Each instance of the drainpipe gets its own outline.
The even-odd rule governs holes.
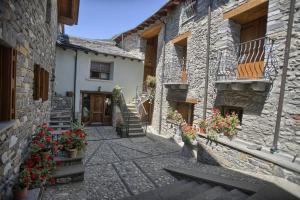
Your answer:
[[[203,107],[203,119],[206,119],[207,104],[208,92],[208,87],[209,71],[209,67],[210,59],[209,61],[210,48],[210,44],[211,20],[211,0],[209,0],[208,9],[208,23],[207,40],[206,56],[206,60],[205,77],[205,88]]]
[[[281,84],[280,93],[278,105],[278,109],[276,122],[274,136],[273,145],[270,151],[273,153],[278,151],[278,143],[280,127],[282,112],[284,98],[286,79],[288,66],[290,47],[292,31],[292,28],[294,17],[295,4],[295,0],[291,0],[290,3],[290,9],[288,25],[287,31],[287,35],[285,45],[284,61],[283,66]]]
[[[162,122],[162,111],[163,95],[164,79],[165,71],[164,73],[165,69],[165,57],[166,49],[165,51],[166,47],[165,49],[166,43],[166,22],[164,21],[161,22],[164,24],[164,32],[163,41],[164,39],[163,48],[163,56],[162,60],[163,60],[161,81],[161,90],[160,95],[161,93],[160,101],[160,105],[159,122],[159,134],[161,134]]]
[[[73,91],[74,89],[73,102],[73,122],[75,119],[75,110],[76,94],[76,88],[77,72],[77,65],[78,55],[78,51],[76,48],[75,53],[76,53],[75,56],[74,72],[74,87]]]

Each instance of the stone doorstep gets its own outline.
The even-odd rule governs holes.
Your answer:
[[[83,164],[76,164],[78,165],[64,166],[59,167],[54,171],[53,176],[54,180],[55,180],[53,184],[66,184],[72,182],[84,181],[84,168]]]
[[[142,137],[147,135],[143,132],[141,132],[131,133],[129,132],[129,137]]]
[[[37,188],[29,190],[28,189],[28,194],[26,198],[22,200],[39,200],[41,198],[43,190],[42,188]]]
[[[59,166],[68,166],[72,165],[83,164],[83,160],[84,156],[82,154],[80,155],[75,158],[70,158],[61,156],[55,157],[54,156],[54,161],[57,162],[59,162]]]

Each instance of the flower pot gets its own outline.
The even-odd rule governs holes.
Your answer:
[[[204,135],[205,131],[206,133],[205,128],[201,128],[199,129],[200,133],[203,133]]]
[[[51,150],[46,150],[48,151],[43,151],[39,153],[43,156],[41,157],[45,158],[47,155],[51,155]]]
[[[67,154],[69,158],[76,158],[77,156],[78,151],[75,147],[74,149],[66,149]]]
[[[14,200],[22,200],[26,198],[28,194],[28,187],[24,187],[26,188],[15,190],[14,193]]]

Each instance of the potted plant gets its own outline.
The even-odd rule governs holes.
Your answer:
[[[81,130],[83,129],[79,129],[75,130],[68,130],[64,132],[63,131],[59,140],[60,148],[65,151],[67,152],[67,154],[70,158],[74,158],[77,157],[77,153],[84,148],[87,143],[86,140],[86,135],[84,131]]]
[[[192,145],[193,141],[196,139],[196,135],[197,131],[196,130],[193,126],[186,124],[184,124],[181,129],[182,129],[182,138],[183,142],[187,145]]]
[[[181,114],[176,110],[169,110],[168,114],[167,115],[167,119],[168,119],[174,122],[179,125],[183,123],[184,121],[184,120]]]
[[[113,102],[118,103],[121,93],[122,88],[118,85],[116,85],[113,90],[112,93],[112,98]]]
[[[14,200],[21,200],[26,198],[28,193],[28,189],[31,182],[31,178],[29,169],[27,168],[23,168],[20,172],[18,177],[17,184],[15,185],[13,189],[14,195]]]
[[[224,119],[219,110],[214,108],[213,111],[213,113],[211,117],[207,119],[207,128],[208,134],[207,132],[208,139],[212,140],[216,140],[219,134],[222,132],[224,123]]]
[[[156,85],[156,77],[154,76],[148,75],[146,79],[146,85],[148,89],[155,89]]]
[[[199,122],[199,129],[200,133],[205,133],[206,131],[207,125],[206,120],[201,119]]]
[[[230,115],[228,112],[226,115],[225,120],[224,118],[223,131],[225,136],[227,136],[232,139],[237,133],[237,125],[239,124],[239,120],[237,115],[234,112]]]
[[[48,154],[51,153],[51,149],[53,151],[55,151],[56,142],[53,141],[52,136],[53,129],[49,128],[46,123],[41,126],[38,126],[33,136],[32,142],[31,145],[31,151],[34,153]]]

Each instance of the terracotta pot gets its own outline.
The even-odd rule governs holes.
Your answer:
[[[205,133],[205,131],[206,133],[205,128],[200,128],[200,133]]]
[[[45,159],[46,155],[51,155],[51,151],[49,150],[45,151],[43,151],[39,153],[43,156],[41,157],[44,157]]]
[[[26,198],[28,194],[28,187],[25,187],[25,188],[18,190],[14,191],[14,200],[22,200]]]
[[[66,149],[67,154],[69,158],[76,158],[77,156],[78,151],[75,147],[74,149]]]

